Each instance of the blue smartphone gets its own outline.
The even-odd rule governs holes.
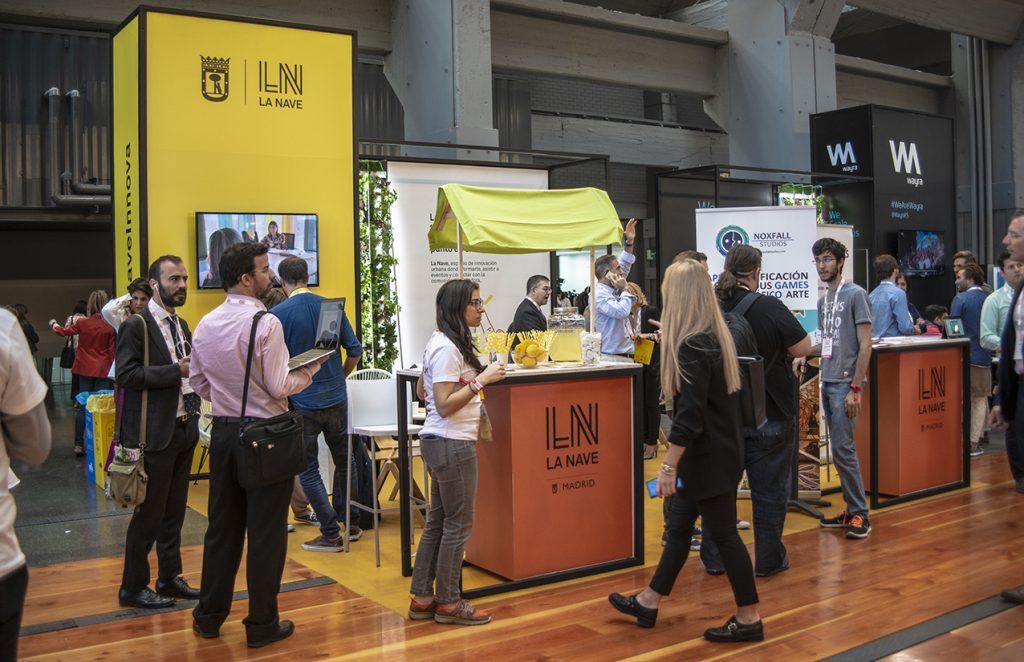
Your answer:
[[[658,496],[657,491],[658,478],[654,478],[646,482],[647,490],[650,498],[655,498]],[[683,485],[682,479],[678,477],[677,482],[677,490],[681,489]]]

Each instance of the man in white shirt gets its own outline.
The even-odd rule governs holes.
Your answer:
[[[617,259],[614,255],[603,255],[595,261],[595,275],[598,281],[595,292],[594,331],[601,334],[601,346],[602,360],[612,362],[631,362],[634,351],[634,343],[628,319],[636,299],[625,290],[629,271],[636,258],[633,253],[637,219],[629,219],[625,229],[623,239],[624,249]]]
[[[26,561],[14,532],[16,507],[9,488],[17,483],[9,464],[13,458],[40,465],[49,454],[51,443],[50,427],[43,402],[48,389],[37,371],[27,342],[17,318],[5,309],[0,309],[0,660],[17,660],[17,644],[28,580]]]

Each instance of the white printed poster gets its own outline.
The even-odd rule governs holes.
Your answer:
[[[720,208],[696,209],[697,250],[708,255],[708,265],[713,281],[717,280],[724,267],[724,260],[729,248],[737,244],[748,244],[760,249],[762,253],[762,270],[759,291],[763,295],[779,298],[795,314],[805,330],[812,333],[817,327],[817,276],[812,264],[811,248],[816,238],[816,209],[812,206],[770,206],[764,207]]]
[[[439,186],[450,183],[487,187],[531,189],[548,189],[548,172],[542,169],[388,162],[388,177],[397,195],[392,211],[398,297],[399,301],[400,364],[403,368],[421,364],[424,346],[435,327],[435,300],[437,291],[444,282],[458,277],[458,253],[453,250],[429,252],[427,234],[436,206]],[[508,329],[516,309],[525,296],[527,279],[534,274],[550,276],[550,254],[546,252],[517,255],[467,253],[463,259],[464,277],[480,282],[482,299],[490,299],[486,306],[488,318],[495,328]]]

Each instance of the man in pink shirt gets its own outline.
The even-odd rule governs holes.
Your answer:
[[[206,533],[200,599],[193,613],[193,629],[204,638],[216,638],[231,609],[235,580],[245,539],[248,535],[247,572],[250,607],[245,623],[248,647],[257,648],[291,636],[294,629],[293,622],[278,620],[277,600],[287,547],[287,517],[293,482],[292,477],[264,487],[247,489],[239,484],[239,429],[247,353],[253,317],[265,308],[260,300],[272,286],[266,244],[240,243],[226,249],[219,264],[222,286],[227,292],[226,301],[203,318],[194,332],[189,380],[196,393],[212,403],[211,462],[208,529]],[[270,418],[288,411],[288,397],[306,388],[319,368],[319,362],[289,372],[289,357],[281,325],[276,317],[266,314],[258,322],[246,410],[246,420]]]

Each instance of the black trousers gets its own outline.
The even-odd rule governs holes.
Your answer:
[[[261,488],[245,489],[239,483],[239,453],[238,424],[223,423],[215,419],[211,434],[210,467],[209,523],[205,538],[200,601],[193,613],[196,621],[203,630],[209,632],[217,631],[230,613],[236,576],[247,536],[247,585],[249,596],[249,613],[244,621],[249,639],[262,639],[276,631],[279,619],[277,601],[287,548],[287,514],[294,482],[292,477]]]
[[[721,495],[696,501],[683,494],[676,494],[673,499],[667,531],[667,541],[657,568],[650,584],[651,589],[664,596],[669,595],[688,557],[692,530],[698,515],[702,516],[703,535],[710,538],[717,546],[738,606],[746,606],[758,603],[753,567],[748,553],[736,529],[736,496],[735,489]]]
[[[159,580],[171,580],[182,573],[181,552],[181,530],[184,522],[188,495],[188,477],[198,436],[196,426],[177,421],[169,445],[161,451],[145,451],[144,456],[145,467],[149,478],[145,501],[135,509],[127,531],[124,558],[125,560],[121,588],[135,592],[147,587],[151,578],[148,554],[156,542]]]
[[[27,590],[28,578],[27,565],[24,565],[0,580],[0,662],[13,661],[17,659],[17,647],[25,598]]]

